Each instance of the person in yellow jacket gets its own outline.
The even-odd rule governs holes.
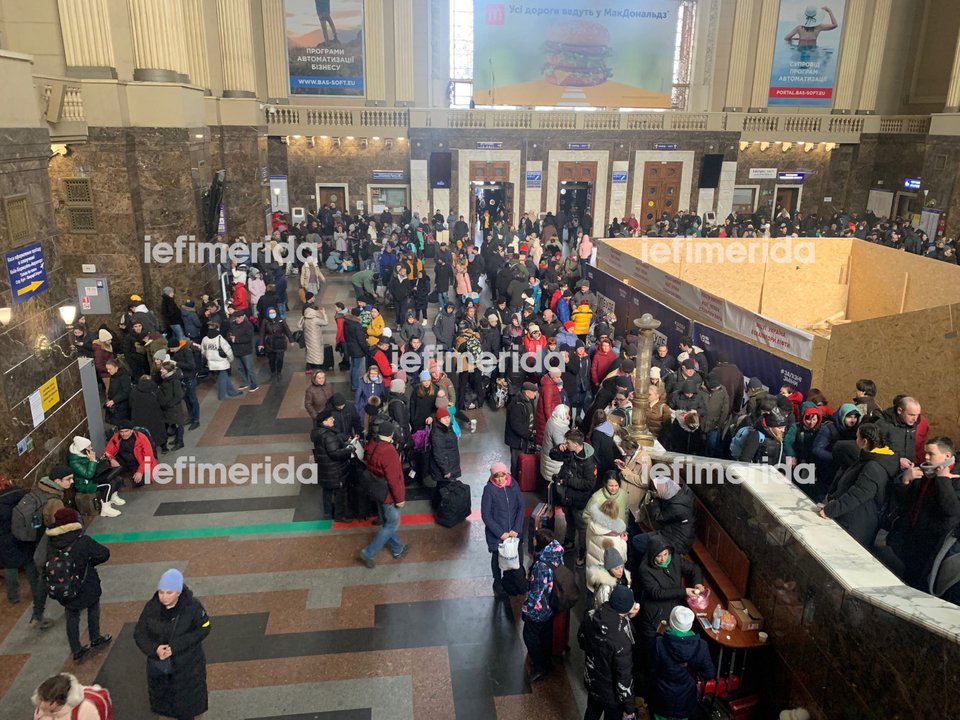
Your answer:
[[[368,342],[370,346],[376,345],[379,338],[383,333],[385,326],[385,322],[378,308],[374,306],[371,310],[371,321],[367,328]]]
[[[574,334],[578,336],[580,340],[584,340],[589,332],[593,317],[593,313],[588,302],[581,302],[571,314],[571,319],[574,324]]]

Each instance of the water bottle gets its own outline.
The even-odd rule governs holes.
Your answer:
[[[721,624],[724,611],[721,605],[719,603],[715,608],[712,619],[712,626],[715,631],[719,632],[721,628]]]

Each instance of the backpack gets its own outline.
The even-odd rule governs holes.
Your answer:
[[[361,492],[371,499],[381,504],[385,502],[388,492],[388,485],[386,479],[374,473],[365,466],[358,475],[358,486]]]
[[[42,509],[46,499],[37,491],[33,490],[24,495],[13,509],[11,519],[11,533],[18,540],[26,542],[36,542],[40,540],[43,534],[44,526],[42,515]]]
[[[94,706],[99,720],[113,720],[115,719],[111,697],[108,690],[97,685],[86,687],[83,688],[83,699]],[[81,707],[79,705],[73,709],[71,716],[71,720],[78,720]]]
[[[730,442],[730,448],[731,458],[735,460],[739,460],[745,442],[750,432],[756,431],[760,437],[760,444],[763,444],[765,437],[763,433],[749,426],[744,426],[737,431]]]
[[[457,479],[450,481],[438,490],[435,497],[437,502],[435,515],[437,523],[443,527],[452,528],[464,521],[471,514],[471,494],[469,486]]]
[[[70,554],[76,541],[64,549],[50,551],[44,569],[44,581],[48,597],[63,604],[71,601],[79,596],[86,576],[86,567],[80,569],[77,559]]]
[[[567,610],[575,606],[579,599],[579,594],[574,573],[564,565],[560,564],[554,568],[554,582],[549,601],[550,607],[555,611]]]

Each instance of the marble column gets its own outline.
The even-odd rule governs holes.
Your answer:
[[[58,0],[61,33],[63,39],[68,76],[88,78],[106,78],[113,79],[117,77],[113,45],[106,5],[106,0]]]
[[[223,98],[249,98],[256,97],[256,91],[253,53],[252,22],[250,0],[218,0],[217,4],[219,23],[219,41],[221,52],[223,79]]]
[[[958,36],[957,43],[954,54],[952,67],[948,89],[946,106],[944,112],[960,112],[960,36]]]
[[[187,80],[183,59],[185,54],[182,7],[180,0],[128,0],[133,39],[134,59],[134,80],[156,82],[183,82]]]
[[[395,75],[395,96],[397,104],[407,105],[415,102],[414,89],[413,10],[413,0],[394,0],[394,33],[395,55],[394,67]]]
[[[275,102],[288,103],[289,88],[288,79],[288,58],[284,22],[283,0],[262,0],[262,14],[264,38],[264,48],[268,99]]]
[[[867,0],[849,0],[844,18],[841,20],[843,35],[841,45],[839,63],[835,87],[832,114],[848,114],[852,112],[854,100],[854,89],[860,69],[859,58],[861,41],[867,12]]]
[[[181,0],[182,4],[184,24],[185,64],[192,84],[205,89],[210,87],[206,29],[203,10],[203,0]]]
[[[876,110],[877,99],[881,73],[882,60],[885,54],[892,0],[875,0],[875,5],[867,56],[863,71],[863,76],[857,114],[873,114]]]
[[[749,112],[766,112],[768,103],[770,77],[775,47],[777,40],[777,23],[779,12],[779,2],[771,0],[764,0],[761,4],[761,13],[758,34],[751,40],[757,44],[751,99]]]
[[[731,47],[724,108],[724,112],[742,112],[747,66],[747,57],[750,46],[753,42],[752,23],[754,11],[754,0],[737,0],[734,24],[733,41]]]
[[[383,0],[367,0],[364,4],[364,36],[366,100],[368,105],[375,105],[382,104],[386,99],[384,16]]]

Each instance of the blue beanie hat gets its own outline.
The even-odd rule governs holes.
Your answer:
[[[429,371],[428,370],[424,370],[419,374],[419,378],[421,382],[426,381],[431,379],[431,376]]]
[[[183,575],[179,570],[171,568],[164,572],[158,584],[158,590],[165,590],[178,592],[182,592],[184,581]]]

